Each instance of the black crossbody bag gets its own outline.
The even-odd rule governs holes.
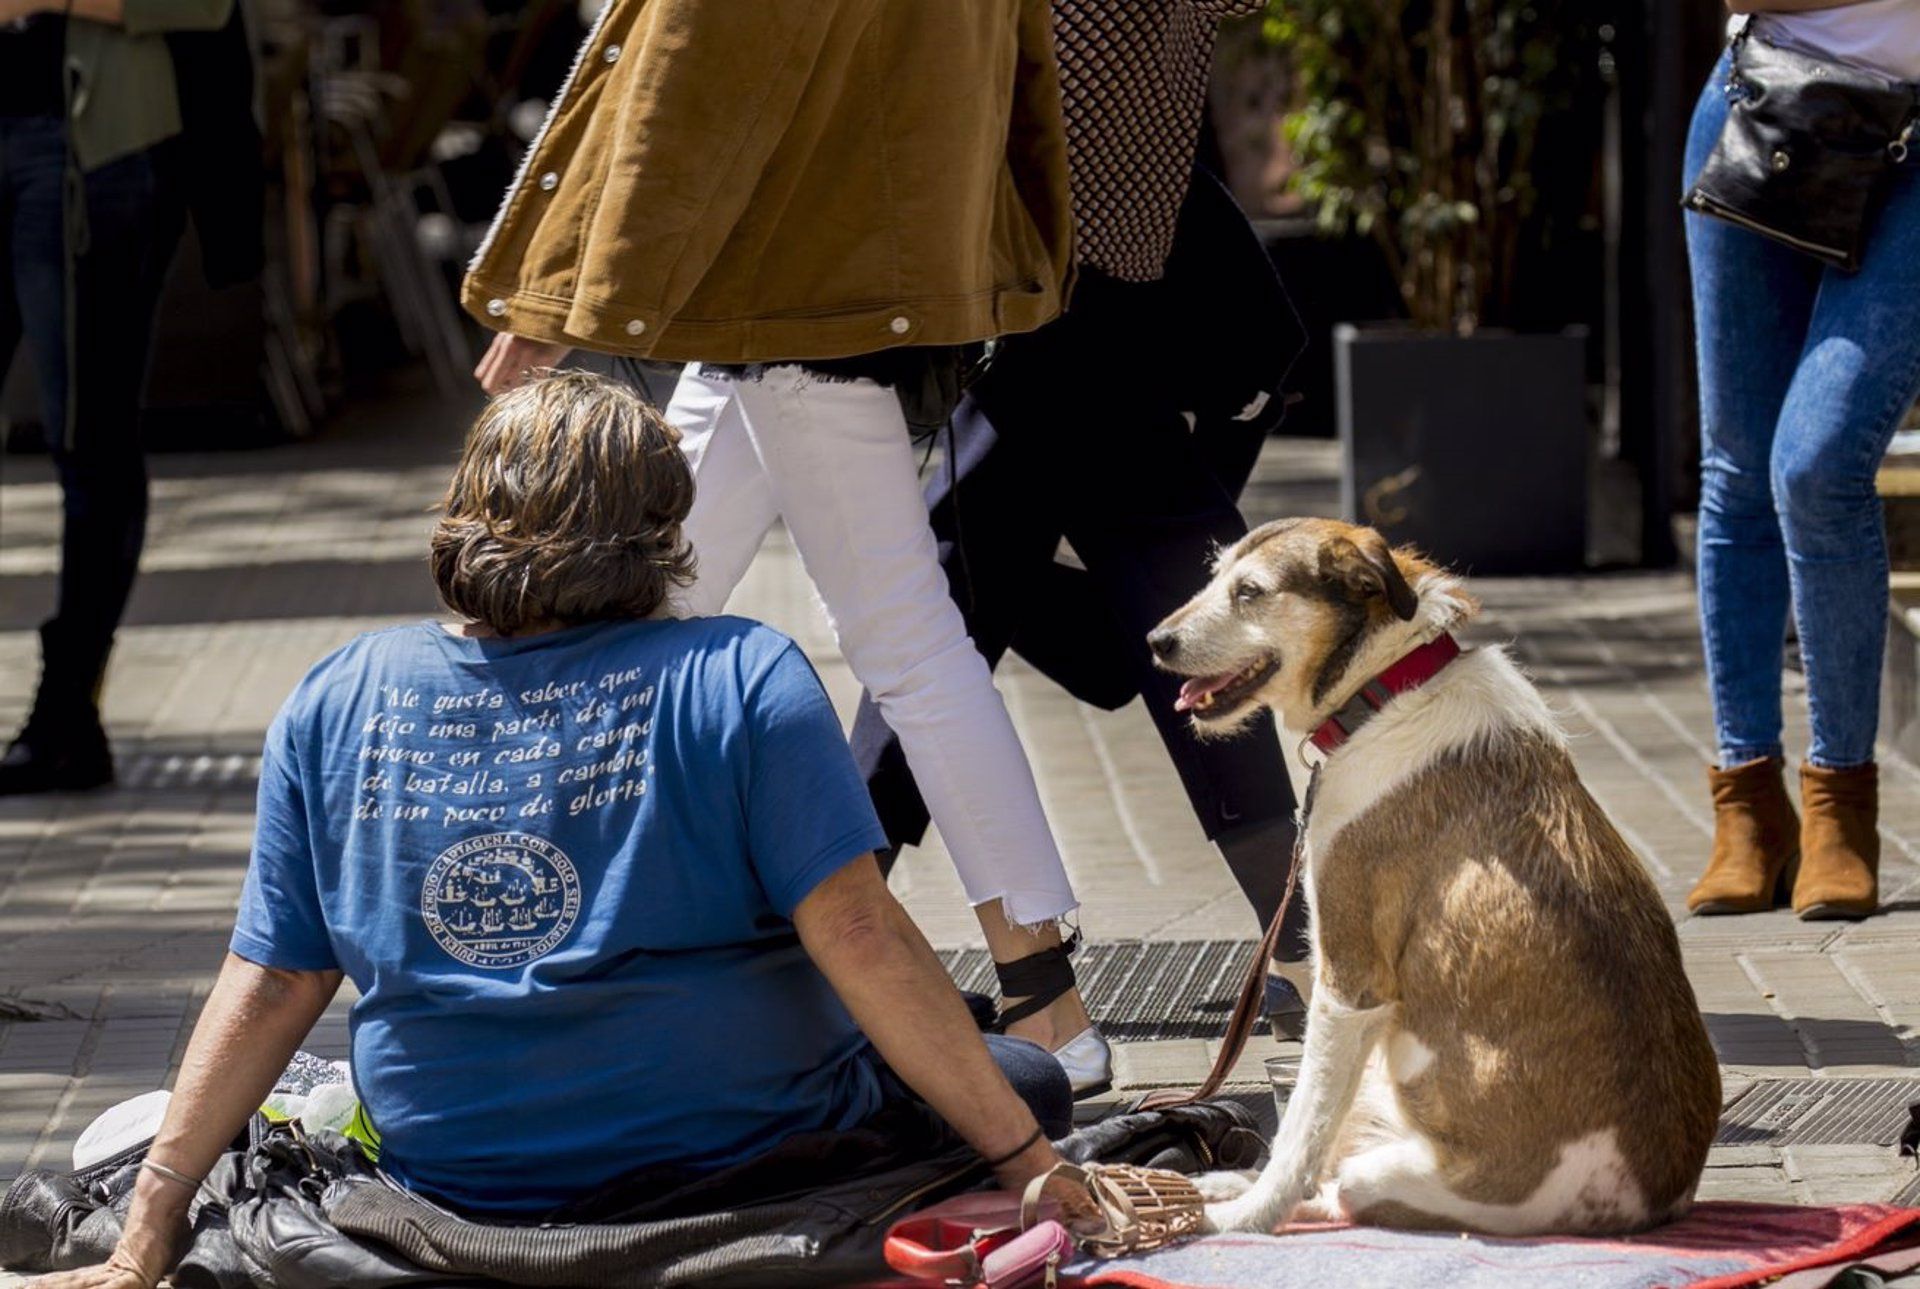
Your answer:
[[[1729,116],[1717,146],[1683,202],[1688,209],[1725,220],[1795,248],[1850,273],[1858,271],[1870,231],[1886,199],[1897,169],[1920,142],[1920,85],[1903,84],[1867,70],[1773,44],[1753,35],[1751,22],[1734,41]]]

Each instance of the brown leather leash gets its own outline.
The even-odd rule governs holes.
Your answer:
[[[1319,782],[1319,765],[1311,769],[1307,792],[1298,817],[1298,826],[1287,885],[1281,902],[1250,964],[1213,1066],[1197,1090],[1164,1089],[1150,1093],[1135,1105],[1135,1110],[1159,1110],[1193,1103],[1215,1095],[1227,1081],[1234,1065],[1238,1062],[1262,1013],[1268,964],[1276,950],[1286,916],[1297,892],[1301,871],[1306,861],[1307,825]]]

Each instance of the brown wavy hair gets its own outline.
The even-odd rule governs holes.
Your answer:
[[[568,371],[543,375],[491,400],[470,432],[431,540],[431,571],[443,601],[453,610],[505,636],[540,627],[653,616],[673,591],[694,581],[695,560],[681,528],[694,499],[694,481],[674,430],[629,387],[588,372]]]

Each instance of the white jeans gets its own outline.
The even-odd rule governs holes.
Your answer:
[[[820,596],[845,657],[896,733],[973,906],[999,899],[1013,924],[1033,927],[1064,917],[1078,905],[1039,800],[1035,779],[1001,696],[951,599],[924,503],[910,434],[894,393],[870,380],[828,380],[794,366],[775,367],[755,379],[736,380],[687,368],[665,415],[678,428],[697,483],[697,497],[685,529],[698,559],[698,581],[680,601],[696,617],[721,612],[775,520],[783,517],[805,568]]]

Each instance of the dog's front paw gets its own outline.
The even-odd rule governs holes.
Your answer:
[[[1211,1204],[1237,1199],[1246,1194],[1251,1188],[1258,1175],[1254,1170],[1240,1171],[1215,1171],[1193,1177],[1192,1181],[1201,1198]]]
[[[1259,1204],[1249,1202],[1249,1197],[1244,1196],[1221,1203],[1209,1203],[1205,1208],[1204,1232],[1211,1234],[1236,1232],[1249,1233],[1267,1233],[1272,1224],[1265,1220]]]

